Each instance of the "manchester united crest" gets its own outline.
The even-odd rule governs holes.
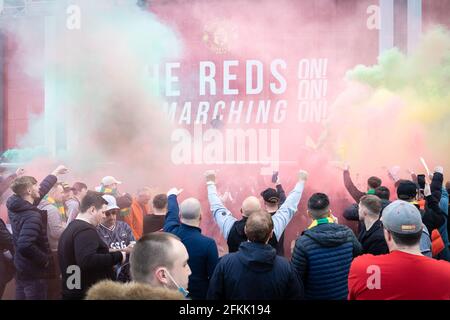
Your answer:
[[[237,32],[236,27],[229,22],[224,20],[219,21],[214,21],[209,23],[205,25],[203,35],[203,42],[213,51],[218,54],[223,54],[229,52],[233,43],[233,41],[237,39]]]

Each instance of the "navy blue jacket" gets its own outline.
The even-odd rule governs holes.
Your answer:
[[[179,216],[179,209],[176,195],[170,195],[168,198],[168,210],[163,229],[166,232],[172,233],[179,237],[186,248],[189,255],[188,263],[192,273],[189,277],[188,288],[190,298],[195,299],[206,299],[206,295],[211,277],[218,261],[218,253],[217,246],[214,240],[201,234],[201,229],[199,228],[180,223]]]
[[[15,250],[14,263],[17,273],[17,278],[21,280],[31,280],[51,278],[55,275],[55,266],[51,256],[47,235],[47,212],[44,210],[38,210],[37,205],[53,186],[57,182],[57,178],[53,175],[49,175],[40,183],[40,198],[35,200],[33,205],[15,194],[9,197],[6,204],[8,211],[8,215],[11,225],[13,233],[13,242]]]
[[[297,239],[291,261],[295,269],[302,280],[305,288],[305,299],[320,299],[324,300],[337,299],[347,299],[348,291],[348,275],[350,266],[354,257],[360,254],[362,249],[360,244],[351,230],[346,226],[333,223],[329,224],[321,224],[305,231],[302,236]]]
[[[211,279],[207,297],[214,300],[246,300],[244,299],[263,300],[303,299],[303,287],[301,282],[294,270],[286,258],[278,256],[275,249],[271,245],[249,242],[241,243],[237,252],[228,254],[221,258]]]

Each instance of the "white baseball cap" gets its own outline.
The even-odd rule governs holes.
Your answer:
[[[107,186],[115,183],[120,184],[123,182],[119,181],[112,176],[106,176],[104,177],[103,177],[101,181],[102,185]]]
[[[115,197],[111,195],[103,195],[102,198],[108,202],[106,211],[108,211],[114,209],[120,209],[117,205]]]

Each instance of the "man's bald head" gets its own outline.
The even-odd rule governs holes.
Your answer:
[[[258,198],[253,196],[250,196],[245,199],[242,204],[242,212],[243,216],[249,217],[252,213],[259,211],[261,208],[261,204]]]
[[[189,198],[185,200],[180,204],[180,217],[182,220],[193,221],[199,220],[201,215],[201,206],[199,200],[198,200],[194,198]]]
[[[142,187],[144,188],[140,188],[137,193],[137,201],[142,205],[147,205],[151,199],[151,189],[148,187]]]

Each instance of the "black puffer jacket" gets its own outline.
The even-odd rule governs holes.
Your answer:
[[[294,268],[302,280],[304,285],[306,299],[316,299],[325,300],[346,299],[348,294],[347,279],[352,259],[361,253],[362,247],[351,230],[347,226],[331,223],[333,224],[321,224],[305,231],[296,241],[291,261]]]
[[[15,250],[14,263],[17,273],[17,278],[21,280],[30,280],[50,278],[54,277],[54,265],[51,256],[47,235],[47,211],[39,210],[36,206],[40,201],[49,191],[58,180],[55,176],[49,175],[41,182],[39,192],[41,197],[32,204],[15,194],[8,198],[6,205],[13,233],[13,242]]]

